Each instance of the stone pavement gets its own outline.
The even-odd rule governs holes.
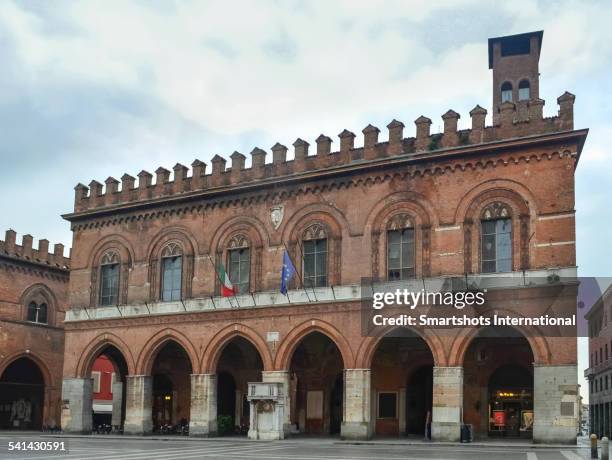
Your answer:
[[[294,438],[282,441],[250,441],[245,438],[216,438],[210,439],[169,436],[165,437],[109,436],[98,435],[86,436],[67,436],[2,432],[0,436],[0,460],[18,459],[23,460],[45,459],[50,460],[79,460],[84,459],[107,460],[159,460],[192,459],[289,460],[328,460],[337,459],[366,460],[383,458],[387,460],[489,460],[493,457],[497,460],[578,460],[590,458],[588,447],[581,442],[578,446],[548,446],[519,442],[511,442],[504,444],[497,442],[482,442],[466,444],[452,443],[430,443],[421,441],[377,440],[358,443],[341,441],[331,438]],[[69,453],[7,452],[8,440],[63,440],[67,442]]]

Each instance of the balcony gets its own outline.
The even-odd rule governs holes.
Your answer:
[[[490,274],[477,274],[464,277],[434,277],[404,281],[378,282],[361,285],[357,284],[319,288],[297,289],[288,291],[287,296],[277,291],[268,291],[230,297],[208,297],[188,299],[178,301],[91,308],[73,308],[68,311],[65,318],[65,323],[82,321],[158,315],[179,314],[255,308],[284,307],[295,305],[314,305],[344,302],[357,302],[362,300],[362,288],[364,297],[374,289],[378,291],[391,291],[399,288],[417,291],[425,290],[434,292],[452,289],[457,290],[468,289],[503,289],[544,286],[556,280],[572,282],[576,281],[576,268],[564,268],[560,269],[536,270]]]

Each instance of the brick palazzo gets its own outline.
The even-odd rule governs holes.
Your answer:
[[[0,429],[39,429],[43,426],[58,426],[60,421],[60,397],[62,378],[64,343],[63,321],[68,297],[69,259],[63,256],[64,248],[62,244],[55,244],[53,253],[49,253],[49,240],[41,239],[36,250],[33,246],[32,235],[23,235],[21,245],[16,244],[16,232],[8,230],[4,241],[0,241]],[[14,411],[19,401],[23,402],[21,411]]]
[[[340,434],[346,438],[423,435],[429,419],[433,440],[458,440],[462,423],[472,424],[477,436],[525,436],[537,442],[576,442],[578,409],[576,338],[545,337],[535,328],[515,328],[504,338],[494,337],[485,329],[443,330],[416,328],[367,338],[361,334],[360,278],[369,277],[390,285],[402,280],[422,285],[443,277],[495,273],[494,280],[513,280],[502,293],[516,307],[543,313],[553,296],[536,281],[575,277],[574,172],[588,131],[573,128],[573,95],[567,92],[558,98],[558,116],[543,117],[544,101],[539,98],[539,58],[543,33],[537,32],[489,40],[489,66],[493,71],[493,126],[484,126],[487,110],[477,105],[470,113],[472,129],[457,130],[459,114],[449,109],[443,116],[444,132],[430,134],[431,120],[423,116],[416,119],[416,137],[404,137],[404,124],[394,119],[388,126],[388,140],[379,140],[380,129],[370,125],[363,129],[363,146],[355,146],[355,134],[345,129],[339,135],[339,149],[332,149],[332,138],[318,136],[314,153],[303,139],[294,141],[294,159],[287,160],[287,147],[278,143],[272,147],[272,162],[266,163],[266,152],[255,147],[250,168],[241,152],[231,154],[231,169],[224,158],[215,155],[209,175],[203,162],[196,160],[190,169],[178,163],[172,172],[157,168],[155,184],[147,170],[130,176],[77,186],[73,213],[65,215],[74,233],[65,332],[62,425],[66,431],[85,432],[92,430],[92,365],[101,354],[113,361],[117,375],[113,419],[129,433],[149,433],[165,426],[189,425],[190,435],[203,436],[248,425],[247,382],[280,382],[284,397],[284,433]],[[282,254],[288,249],[307,288],[293,282],[287,297],[279,293]],[[239,293],[236,297],[220,297],[221,285],[212,267],[222,262]],[[575,291],[570,285],[563,302],[576,305]],[[509,311],[498,303],[484,306],[483,311]]]

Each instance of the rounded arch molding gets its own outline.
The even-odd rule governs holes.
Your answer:
[[[131,264],[136,259],[134,250],[130,242],[126,238],[119,234],[112,234],[101,239],[95,244],[90,253],[88,263],[88,267],[95,267],[102,256],[107,250],[114,249],[118,250],[123,262],[127,262]]]
[[[89,376],[92,367],[95,360],[107,346],[113,346],[120,352],[124,359],[127,366],[128,375],[135,375],[136,367],[134,359],[129,346],[117,335],[110,333],[102,333],[89,342],[82,352],[78,362],[75,374],[79,378],[85,378]]]
[[[175,243],[180,250],[180,254],[182,258],[181,298],[190,298],[192,293],[192,282],[194,275],[194,258],[198,247],[195,239],[188,229],[180,226],[173,226],[165,228],[156,234],[150,243],[147,249],[149,292],[149,299],[153,301],[161,300],[161,292],[162,266],[161,262],[163,249],[170,243]]]
[[[532,214],[537,215],[538,209],[535,198],[528,188],[517,182],[506,179],[492,179],[480,183],[475,186],[462,197],[454,213],[454,223],[459,224],[466,220],[473,217],[479,206],[484,201],[498,197],[504,197],[512,202],[514,206],[521,213]]]
[[[373,358],[380,342],[386,337],[388,333],[399,328],[391,328],[376,336],[366,337],[362,340],[357,355],[356,368],[371,369]],[[412,328],[404,328],[413,332],[426,343],[432,355],[434,362],[434,366],[447,366],[447,358],[444,353],[444,345],[438,336],[430,330],[420,330]]]
[[[415,227],[415,268],[417,277],[427,277],[431,275],[431,238],[432,226],[437,225],[438,217],[432,205],[421,195],[414,192],[398,192],[387,195],[368,213],[364,227],[364,235],[369,235],[370,239],[371,269],[371,276],[375,279],[386,279],[387,249],[386,229],[391,220],[402,215],[406,215]]]
[[[525,187],[510,180],[496,180],[485,181],[473,188],[461,201],[455,212],[455,222],[461,222],[463,227],[464,247],[464,273],[475,273],[480,271],[481,255],[480,227],[481,213],[485,207],[497,202],[507,206],[512,210],[512,270],[528,269],[530,265],[530,256],[529,245],[531,230],[534,226],[532,220],[538,214],[535,200]]]
[[[119,281],[118,304],[127,304],[129,280],[128,280],[130,269],[135,259],[134,249],[128,240],[119,234],[113,234],[99,240],[93,248],[90,254],[89,265],[91,274],[90,287],[90,307],[93,308],[98,304],[100,271],[100,261],[104,255],[111,251],[116,253],[119,258],[120,269],[119,276]]]
[[[183,348],[189,359],[193,374],[200,374],[198,353],[192,342],[182,333],[169,327],[158,332],[149,339],[143,347],[137,359],[135,369],[135,375],[151,375],[151,371],[155,360],[159,351],[169,342],[174,342]]]
[[[550,364],[551,353],[546,338],[533,327],[513,327],[512,328],[523,336],[529,344],[534,358],[534,364],[538,364],[545,365]],[[479,337],[479,333],[485,328],[471,328],[465,330],[456,337],[451,346],[449,353],[449,366],[463,366],[468,349],[475,339]],[[515,312],[502,310],[498,310],[499,313],[514,317],[518,316]]]
[[[239,236],[243,237],[247,240],[250,253],[249,288],[250,291],[256,291],[261,289],[262,283],[263,246],[269,245],[270,237],[265,227],[258,219],[248,216],[238,216],[225,221],[215,232],[209,244],[208,253],[215,262],[222,261],[226,267],[230,267],[227,259],[228,255],[229,244],[232,238]],[[217,294],[220,290],[220,283],[217,276],[215,279],[215,291]]]
[[[22,351],[19,351],[5,358],[0,364],[0,379],[7,368],[13,363],[19,359],[26,358],[33,362],[39,369],[43,377],[45,386],[51,387],[56,386],[58,382],[55,382],[49,369],[45,363],[45,361],[35,353]]]
[[[301,262],[302,239],[306,230],[313,225],[317,225],[325,232],[327,240],[327,267],[328,285],[339,285],[342,281],[342,272],[341,268],[342,258],[342,240],[345,233],[349,234],[349,224],[344,215],[338,209],[326,204],[316,203],[304,207],[299,210],[287,221],[282,230],[281,242],[287,245],[290,253],[297,266],[299,273],[302,269]]]
[[[208,248],[209,254],[214,254],[236,234],[242,231],[252,238],[251,244],[264,246],[270,244],[270,238],[263,223],[254,217],[246,216],[238,216],[229,219],[216,229],[210,241]]]
[[[240,337],[248,341],[257,351],[262,361],[264,371],[268,371],[273,370],[273,359],[268,346],[264,339],[254,330],[242,324],[236,323],[227,326],[215,334],[207,345],[200,363],[200,368],[203,373],[215,373],[217,365],[225,346],[235,338]]]
[[[281,241],[287,242],[296,237],[308,226],[310,222],[321,221],[326,224],[336,237],[342,237],[342,232],[345,231],[350,235],[354,234],[346,217],[339,209],[324,203],[312,203],[299,209],[287,220],[281,226]]]
[[[291,330],[281,342],[276,354],[274,368],[276,370],[286,370],[290,369],[292,357],[296,349],[304,338],[309,334],[313,332],[318,332],[323,334],[333,341],[337,347],[342,357],[343,363],[345,369],[350,369],[355,367],[355,361],[353,352],[348,341],[339,330],[329,323],[319,320],[307,320]]]

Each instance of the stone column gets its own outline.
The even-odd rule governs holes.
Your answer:
[[[602,437],[604,436],[608,436],[609,434],[609,426],[608,407],[608,403],[603,403],[604,417],[604,426],[602,432]]]
[[[460,438],[461,414],[463,403],[463,367],[434,367],[433,372],[433,393],[432,424],[431,429],[432,439],[436,441],[458,441]]]
[[[286,438],[291,432],[290,399],[290,375],[289,371],[262,371],[262,382],[275,382],[282,383],[283,385],[282,389],[284,397],[283,404],[284,404],[283,431]]]
[[[373,427],[371,420],[371,369],[344,369],[343,415],[343,419],[341,427],[341,435],[342,439],[368,439],[372,435]]]
[[[153,380],[152,376],[139,375],[135,376],[126,376],[126,414],[124,428],[125,434],[148,434],[152,432],[152,408],[153,396],[152,392],[153,386]]]
[[[597,404],[596,408],[597,408],[596,412],[597,416],[597,422],[596,427],[595,434],[597,434],[598,438],[601,438],[601,405],[599,404]]]
[[[92,417],[93,409],[92,405],[93,385],[93,379],[89,378],[64,378],[62,385],[62,402],[61,425],[64,432],[75,433],[90,433],[92,429]]]
[[[535,364],[534,369],[534,419],[533,438],[535,443],[569,444],[575,444],[578,424],[578,400],[577,365],[558,365],[548,366]]]
[[[406,387],[399,390],[399,431],[399,436],[404,436],[406,433],[407,422],[406,403]]]
[[[116,426],[122,426],[122,415],[123,393],[123,382],[120,381],[113,383],[112,390],[113,399],[112,400],[112,414],[111,425]]]
[[[213,436],[217,435],[217,374],[191,374],[191,405],[190,414],[189,435],[202,437]]]
[[[612,402],[608,402],[610,403],[606,403],[607,412],[608,416],[608,428],[606,434],[606,435],[609,439],[612,438]],[[579,422],[580,424],[580,419]]]

